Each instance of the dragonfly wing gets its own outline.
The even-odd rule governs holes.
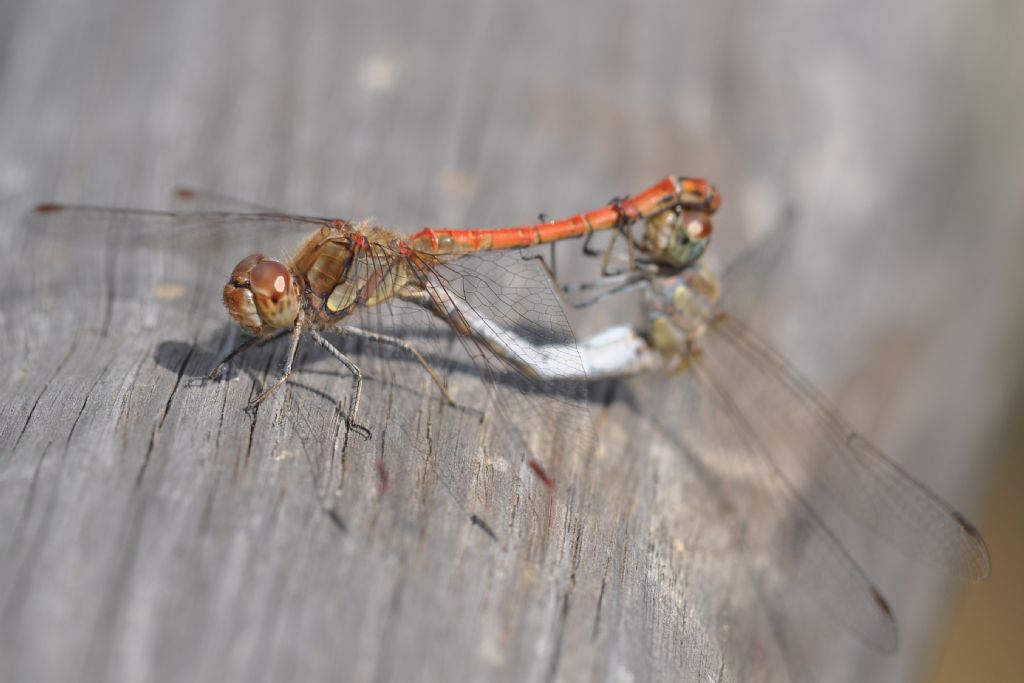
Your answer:
[[[745,247],[727,264],[721,275],[723,307],[739,318],[746,321],[770,320],[776,307],[783,303],[773,294],[780,264],[784,262],[786,256],[792,252],[797,223],[795,210],[790,208],[782,213],[774,227]]]
[[[29,218],[30,229],[69,244],[85,244],[116,235],[119,244],[136,245],[153,245],[175,249],[187,249],[201,246],[230,246],[233,240],[253,245],[255,236],[259,241],[256,245],[268,249],[275,245],[267,245],[265,241],[279,235],[289,240],[288,248],[294,248],[294,241],[300,230],[310,231],[330,223],[330,219],[267,211],[245,212],[225,210],[154,210],[75,204],[39,204]]]
[[[595,435],[589,413],[583,364],[559,301],[539,263],[512,251],[463,256],[449,263],[402,258],[385,250],[366,250],[349,272],[399,274],[407,267],[411,276],[407,291],[374,305],[358,306],[337,323],[342,338],[327,334],[364,371],[363,409],[366,416],[387,409],[387,435],[378,418],[366,423],[376,436],[390,443],[392,434],[402,433],[428,454],[430,479],[440,481],[469,519],[482,520],[495,538],[512,532],[534,540],[539,523],[549,512],[548,484],[560,491],[572,486],[579,466],[595,445]],[[413,353],[396,345],[374,341],[353,331],[352,327],[405,343],[415,350],[449,391],[455,406],[445,405],[444,393]],[[490,339],[504,342],[501,352],[474,332],[475,328],[461,325],[466,318],[486,326]],[[551,374],[532,372],[532,362],[542,362]],[[389,291],[394,285],[381,283],[381,291]],[[395,449],[379,445],[385,455]]]
[[[702,355],[693,357],[687,370],[645,382],[643,394],[652,405],[640,406],[646,416],[654,416],[654,425],[663,432],[702,474],[702,489],[718,491],[719,505],[704,512],[708,518],[701,523],[712,524],[731,518],[735,527],[732,533],[742,562],[747,562],[759,585],[784,603],[796,595],[808,599],[882,652],[895,650],[897,640],[896,625],[890,609],[876,588],[772,461],[748,417],[736,402],[719,365]]]
[[[723,378],[723,383],[734,389],[733,398],[782,474],[805,491],[818,504],[836,506],[871,530],[893,542],[897,548],[915,558],[922,557],[963,578],[976,579],[986,578],[990,571],[989,553],[979,533],[960,513],[900,468],[841,419],[821,394],[781,357],[734,318],[723,314],[710,329],[704,350],[707,361]]]
[[[473,359],[490,388],[498,410],[494,423],[521,456],[553,468],[578,462],[594,448],[595,434],[587,404],[587,390],[583,363],[561,303],[541,262],[521,251],[497,251],[463,256],[425,271],[424,276],[454,329],[474,332],[458,337],[469,356]],[[486,329],[485,342],[477,332],[482,324]]]
[[[70,283],[84,298],[102,298],[112,282],[120,292],[157,290],[159,299],[167,292],[195,293],[220,308],[220,292],[234,264],[249,254],[261,253],[271,257],[287,255],[295,249],[303,231],[311,232],[324,224],[324,219],[267,212],[243,212],[216,210],[168,211],[80,205],[43,205],[26,217],[23,228],[34,235],[28,242],[38,253],[39,262],[50,264],[53,271],[67,271]],[[95,263],[103,263],[97,278],[82,277],[82,270],[96,271]]]

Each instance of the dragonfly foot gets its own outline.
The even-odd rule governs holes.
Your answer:
[[[196,381],[200,383],[210,382],[219,380],[222,376],[224,367],[223,365],[219,365],[208,373],[200,377],[196,378]]]
[[[283,381],[279,381],[250,401],[247,405],[245,411],[251,415],[254,415],[259,405],[265,401],[273,391],[283,384]]]
[[[188,386],[196,387],[205,385],[210,382],[218,380],[222,378],[222,366],[219,366],[212,371],[203,375],[191,378],[187,383]]]
[[[356,433],[365,440],[368,441],[372,440],[372,431],[367,427],[348,420],[349,430]]]

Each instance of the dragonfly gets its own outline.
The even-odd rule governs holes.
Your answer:
[[[736,284],[738,300],[767,264],[775,262],[784,236],[771,234],[766,243],[751,246],[718,277],[703,259],[712,235],[711,210],[676,205],[616,232],[632,243],[623,268],[612,270],[611,244],[603,253],[600,279],[560,286],[567,297],[597,290],[599,294],[576,302],[582,308],[635,288],[642,293],[644,323],[613,325],[578,343],[582,374],[589,381],[643,377],[636,391],[637,414],[678,449],[728,481],[730,504],[740,519],[753,557],[769,552],[772,566],[758,577],[772,590],[792,593],[792,587],[809,588],[824,609],[879,651],[895,651],[898,639],[895,619],[888,603],[830,529],[825,518],[835,510],[886,539],[910,557],[933,564],[962,579],[987,579],[992,568],[986,544],[975,526],[939,496],[912,477],[840,417],[837,410],[790,363],[729,312],[730,287]],[[502,340],[542,377],[559,373],[546,359],[552,350],[506,334]],[[471,319],[480,336],[490,335],[484,320]],[[588,244],[588,255],[602,255]]]
[[[172,211],[55,203],[38,204],[36,213],[50,215],[90,216],[104,220],[169,224],[179,229],[263,225],[311,230],[289,259],[276,259],[257,252],[238,261],[223,287],[222,300],[231,319],[249,336],[221,360],[207,377],[214,380],[239,354],[287,336],[290,340],[282,374],[251,400],[247,408],[253,410],[291,379],[300,342],[307,336],[341,364],[353,379],[344,421],[369,439],[370,431],[357,423],[364,375],[358,364],[324,335],[330,332],[395,349],[419,363],[448,404],[456,404],[441,376],[421,347],[409,340],[411,327],[425,322],[416,310],[454,332],[478,367],[503,415],[499,421],[529,451],[525,434],[559,434],[569,452],[585,452],[591,427],[582,378],[584,374],[568,323],[542,262],[521,252],[530,247],[617,229],[675,206],[713,213],[721,202],[717,190],[704,179],[670,176],[635,195],[561,220],[504,228],[480,229],[425,228],[407,237],[375,222],[301,215],[274,211]],[[515,329],[541,342],[570,341],[564,346],[552,345],[545,356],[546,370],[543,376],[521,357]],[[537,458],[530,458],[530,467],[546,484],[551,482]],[[552,390],[552,375],[559,384]]]

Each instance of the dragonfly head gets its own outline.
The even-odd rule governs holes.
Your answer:
[[[300,292],[298,284],[285,264],[258,254],[253,254],[240,261],[233,271],[223,291],[223,301],[230,315],[240,327],[251,334],[260,336],[281,328],[292,327],[298,315],[300,302]]]
[[[642,246],[652,260],[661,265],[677,270],[681,270],[693,264],[701,257],[708,245],[712,233],[711,210],[695,210],[678,206],[653,216],[647,220]]]

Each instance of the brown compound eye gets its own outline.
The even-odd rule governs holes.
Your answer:
[[[250,288],[257,312],[265,328],[274,329],[290,327],[294,324],[300,308],[299,293],[289,269],[280,261],[265,259],[253,266],[249,274]]]
[[[262,335],[265,331],[264,324],[259,315],[250,286],[250,271],[265,258],[262,254],[252,254],[238,263],[233,270],[223,290],[223,302],[230,315],[243,330],[254,335]]]
[[[253,254],[240,261],[234,269],[223,293],[223,301],[231,317],[246,331],[257,336],[264,335],[275,329],[293,326],[299,311],[300,305],[298,288],[294,284],[291,273],[283,263],[267,258],[260,254]]]
[[[254,266],[267,258],[261,254],[252,254],[239,262],[233,270],[228,283],[241,287],[248,287],[250,278],[250,273]]]
[[[704,240],[711,236],[712,230],[711,220],[707,215],[694,215],[684,216],[686,233],[691,240]]]
[[[254,295],[265,297],[272,302],[277,303],[291,292],[291,274],[285,265],[277,261],[271,260],[265,260],[254,265],[250,272],[250,284]]]

